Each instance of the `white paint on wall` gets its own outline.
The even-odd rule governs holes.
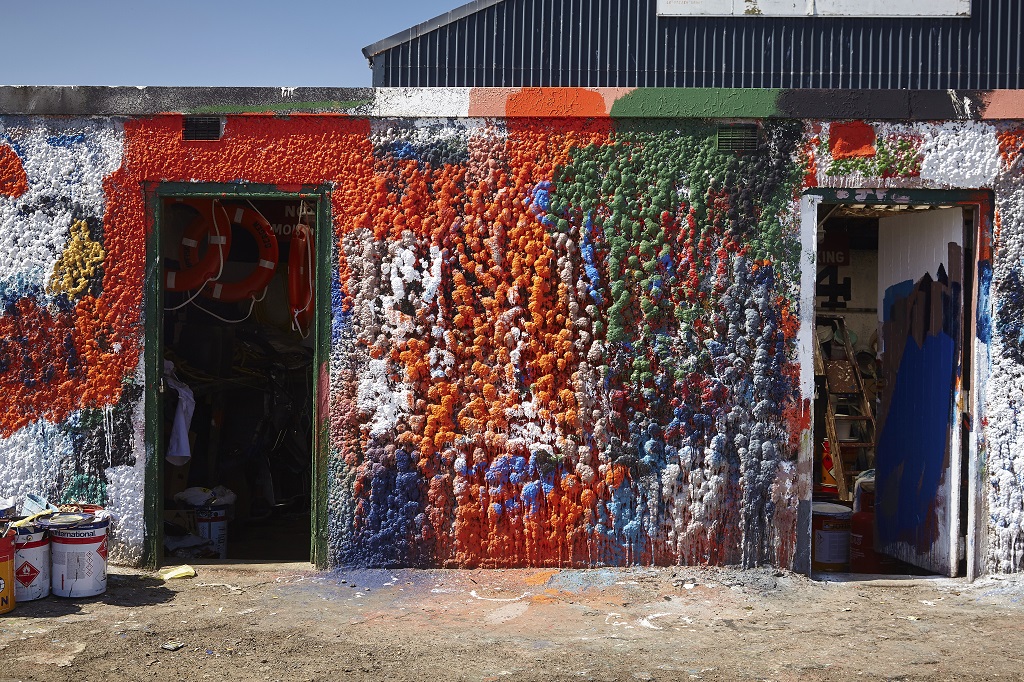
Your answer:
[[[933,182],[937,187],[968,189],[991,187],[1000,169],[999,145],[993,125],[977,122],[947,122],[942,124],[926,126],[924,130],[924,141],[922,151],[921,180]]]
[[[376,96],[370,112],[372,116],[388,118],[399,118],[464,117],[469,115],[470,95],[471,88],[383,88],[375,90]]]
[[[109,560],[113,563],[128,565],[138,565],[143,559],[145,533],[146,465],[149,454],[145,442],[145,400],[139,400],[134,407],[132,416],[133,434],[133,447],[136,454],[134,466],[123,465],[107,468],[105,474],[107,481],[107,507],[118,519],[111,535]],[[144,385],[145,366],[142,354],[140,354],[140,361],[135,373],[135,380]]]
[[[29,190],[19,198],[0,196],[0,295],[45,289],[56,261],[67,242],[73,221],[87,216],[102,218],[105,205],[103,179],[121,165],[124,128],[118,120],[110,119],[70,120],[53,118],[6,119],[0,143],[12,146],[20,158],[28,179]]]
[[[13,498],[20,509],[26,495],[32,493],[49,498],[57,494],[56,484],[66,476],[66,463],[73,461],[74,447],[71,436],[67,429],[44,420],[39,420],[17,431],[8,438],[0,438],[0,497]]]

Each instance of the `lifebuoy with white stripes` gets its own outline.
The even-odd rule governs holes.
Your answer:
[[[165,270],[165,286],[169,291],[180,292],[195,289],[218,277],[229,252],[231,243],[231,229],[227,214],[219,203],[211,199],[189,198],[175,199],[175,205],[187,206],[196,214],[185,228],[179,247],[178,261],[182,264],[182,269],[177,271],[169,269]],[[205,239],[207,246],[205,252],[200,258],[200,246]]]
[[[219,278],[203,290],[203,295],[224,302],[234,302],[257,297],[267,286],[273,277],[279,258],[279,249],[277,239],[269,222],[255,209],[247,205],[234,203],[222,205],[226,212],[232,229],[245,229],[257,243],[258,256],[251,272],[241,280],[233,282],[222,282]]]
[[[303,336],[307,335],[314,313],[315,305],[314,282],[313,234],[310,227],[301,223],[296,226],[291,239],[288,266],[289,303],[291,310],[293,330],[300,332]]]

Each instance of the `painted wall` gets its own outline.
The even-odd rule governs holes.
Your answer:
[[[1016,383],[1024,368],[1020,316],[1024,189],[1019,170],[1024,128],[1008,122],[882,123],[765,122],[757,151],[740,156],[716,151],[713,125],[704,121],[609,118],[608,110],[640,106],[628,94],[575,92],[573,101],[592,117],[538,118],[566,106],[562,93],[485,91],[474,99],[459,92],[382,91],[362,115],[230,115],[221,142],[182,142],[180,115],[118,118],[0,118],[0,386],[8,406],[0,420],[0,496],[39,490],[52,497],[106,502],[125,518],[114,540],[114,558],[130,564],[142,557],[144,473],[142,344],[147,182],[174,181],[330,184],[336,243],[330,361],[320,376],[330,408],[329,525],[331,563],[478,566],[661,563],[800,564],[797,501],[809,498],[807,349],[797,338],[811,311],[799,309],[802,266],[814,251],[813,231],[802,231],[798,196],[812,186],[902,188],[990,188],[995,191],[996,237],[981,259],[992,296],[979,307],[979,400],[985,411],[979,455],[987,461],[987,566],[994,571],[1020,570],[1023,505]]]
[[[332,361],[332,441],[340,454],[332,469],[332,536],[335,562],[477,566],[690,563],[791,564],[796,524],[792,495],[802,417],[793,340],[798,324],[793,305],[800,250],[792,197],[802,173],[794,161],[801,135],[798,123],[768,124],[759,151],[742,156],[715,151],[714,127],[708,123],[632,124],[624,121],[457,121],[373,122],[370,138],[374,153],[372,210],[358,226],[343,229]]]

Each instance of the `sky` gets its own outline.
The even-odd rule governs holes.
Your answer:
[[[469,0],[277,0],[176,0],[172,2],[149,0],[0,0],[0,85],[229,86],[334,87],[371,86],[371,72],[360,48],[465,4]]]

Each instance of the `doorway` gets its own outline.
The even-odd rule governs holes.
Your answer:
[[[316,312],[323,280],[319,273],[327,202],[319,191],[290,194],[279,191],[232,187],[233,192],[197,192],[193,187],[161,187],[153,201],[159,254],[159,282],[150,282],[158,305],[149,307],[159,322],[158,331],[147,339],[147,369],[161,376],[151,416],[157,423],[151,432],[157,455],[150,478],[155,495],[153,563],[204,560],[315,561],[318,486],[317,377],[321,352]]]
[[[812,506],[812,569],[816,572],[959,575],[965,573],[965,541],[969,533],[970,503],[975,492],[968,483],[969,434],[962,429],[970,414],[974,240],[979,226],[979,204],[926,192],[903,193],[899,200],[877,190],[829,191],[817,207],[814,351],[814,500]]]

